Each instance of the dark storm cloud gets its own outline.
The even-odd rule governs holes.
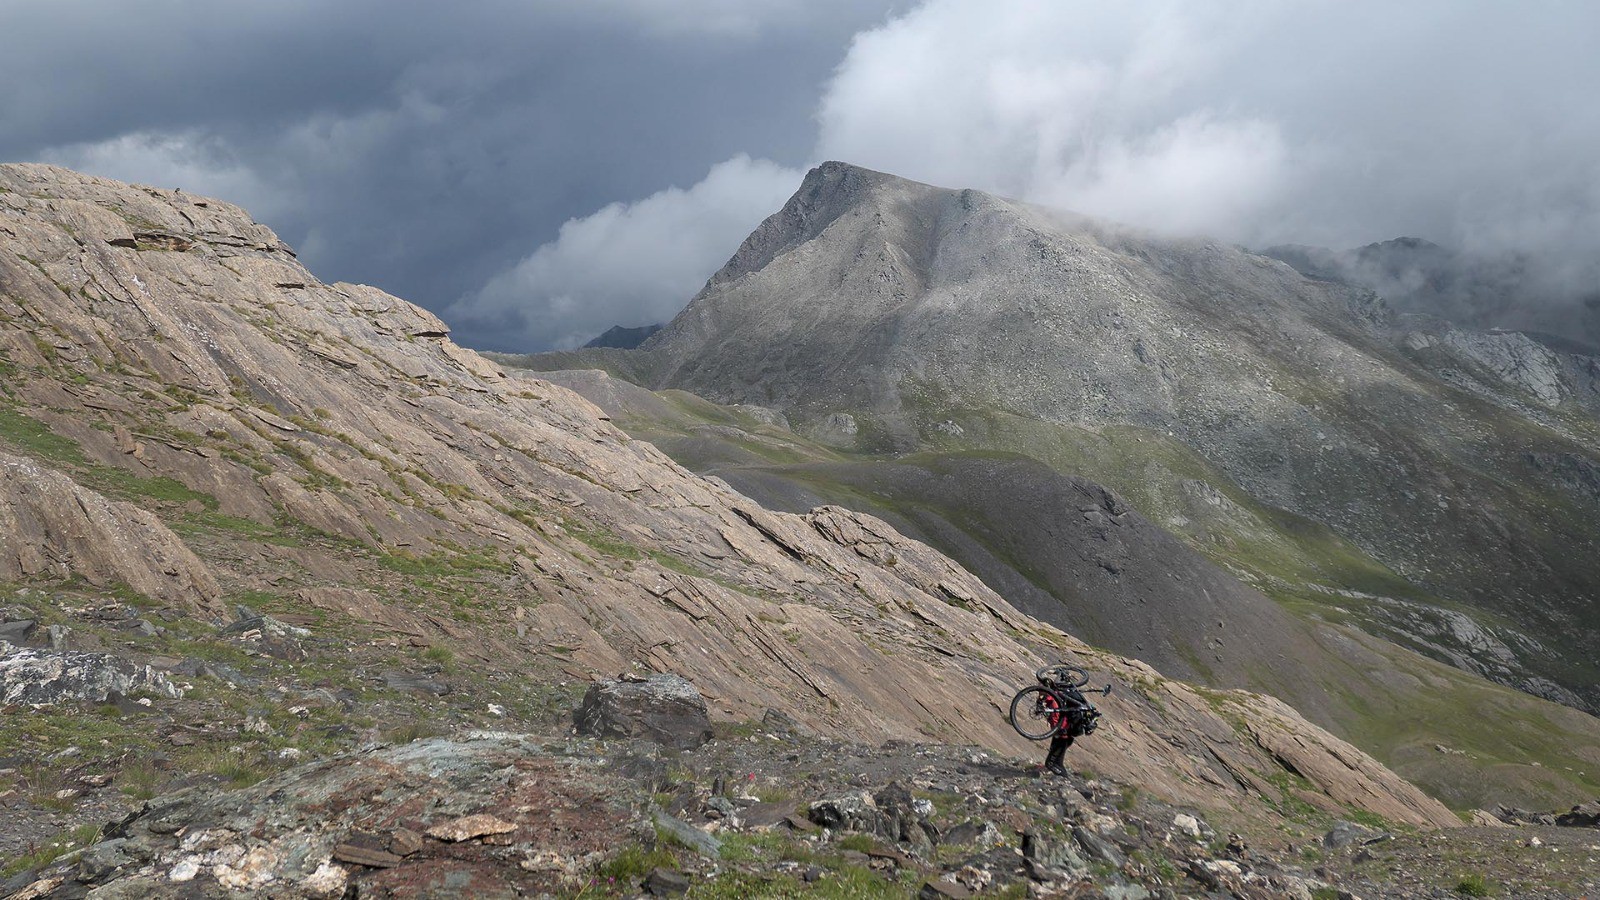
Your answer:
[[[54,161],[106,175],[223,196],[245,206],[280,232],[322,278],[367,281],[440,310],[557,235],[561,223],[613,202],[700,180],[712,163],[742,153],[798,164],[811,147],[815,96],[852,32],[883,17],[883,8],[857,3],[609,0],[581,3],[290,2],[286,3],[68,2],[0,5],[0,159]],[[504,336],[491,316],[465,324],[459,337],[476,345],[523,349],[539,335]]]
[[[1592,97],[1600,60],[1588,45],[1600,30],[1600,6],[1563,1],[1523,7],[1498,2],[1331,0],[1118,0],[929,0],[855,36],[819,98],[813,160],[840,159],[946,186],[974,187],[1170,233],[1211,236],[1261,246],[1291,241],[1345,247],[1411,234],[1497,259],[1511,253],[1530,274],[1529,295],[1564,304],[1600,290],[1600,155],[1600,105]],[[666,316],[689,296],[765,209],[775,208],[800,176],[730,159],[699,184],[611,207],[565,225],[560,235],[453,309],[458,317],[516,315],[529,332],[564,345],[615,320],[637,325]],[[607,248],[628,247],[637,267],[601,274]],[[735,208],[724,185],[743,171],[751,208]]]
[[[101,174],[213,193],[244,204],[283,234],[321,277],[368,281],[440,311],[465,343],[502,350],[571,345],[614,324],[638,325],[668,317],[794,187],[806,164],[833,157],[944,185],[980,188],[1169,232],[1204,234],[1256,245],[1297,241],[1341,248],[1408,234],[1474,252],[1521,254],[1551,290],[1581,297],[1600,288],[1600,105],[1592,96],[1600,77],[1600,4],[1562,0],[1524,6],[1486,0],[1117,0],[928,0],[913,4],[739,0],[436,3],[357,0],[260,4],[177,2],[0,3],[0,158],[47,159]]]

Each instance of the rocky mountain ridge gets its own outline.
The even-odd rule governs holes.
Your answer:
[[[816,168],[785,208],[768,219],[676,319],[633,354],[588,351],[532,362],[537,368],[605,367],[649,387],[686,389],[716,402],[772,407],[803,433],[851,452],[889,456],[915,450],[1053,452],[1038,440],[1069,445],[1047,464],[1101,481],[1254,585],[1298,604],[1334,595],[1373,631],[1509,685],[1580,708],[1593,709],[1600,679],[1586,650],[1597,638],[1600,538],[1591,525],[1600,503],[1581,474],[1600,464],[1600,361],[1531,342],[1524,335],[1471,333],[1436,323],[1404,323],[1371,291],[1303,276],[1280,262],[1211,243],[1165,240],[969,191],[938,189],[835,162]],[[1105,435],[1120,437],[1122,458],[1086,456]],[[1285,565],[1262,563],[1261,542],[1279,545]],[[1228,497],[1233,504],[1195,503],[1200,493]],[[1459,639],[1451,622],[1464,615],[1473,623]]]
[[[635,327],[614,326],[585,344],[583,348],[603,348],[634,349],[663,327],[658,323]]]

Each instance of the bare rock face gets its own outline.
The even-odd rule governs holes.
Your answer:
[[[1574,806],[1567,812],[1556,817],[1556,824],[1568,827],[1600,828],[1600,799]]]
[[[1392,821],[1404,821],[1419,808],[1432,808],[1436,802],[1356,748],[1329,735],[1308,734],[1303,727],[1303,720],[1290,708],[1269,698],[1256,698],[1245,726],[1258,745],[1291,771],[1298,773],[1320,787],[1328,797],[1339,803],[1349,804],[1359,797],[1383,797],[1377,804],[1384,811],[1372,810]]]
[[[141,691],[173,699],[182,693],[162,674],[146,666],[132,664],[113,656],[97,653],[61,652],[19,647],[0,641],[0,705],[18,704],[47,705],[77,701],[104,702],[113,694],[128,695]]]
[[[596,683],[589,688],[575,716],[576,727],[580,734],[612,738],[641,738],[679,749],[694,749],[710,739],[712,731],[705,700],[689,680],[673,675],[655,675],[640,681],[615,680]]]
[[[27,459],[0,453],[0,580],[80,577],[100,586],[122,584],[148,596],[196,611],[213,610],[220,592],[212,572],[156,516],[131,504],[114,502],[73,482],[65,475]]]

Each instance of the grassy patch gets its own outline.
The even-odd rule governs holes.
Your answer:
[[[0,756],[14,756],[32,759],[44,759],[72,747],[88,748],[102,746],[102,741],[115,747],[148,746],[139,719],[87,714],[91,708],[63,705],[40,708],[36,710],[22,709],[6,716],[7,727],[0,730]],[[60,766],[39,763],[32,767],[23,768],[18,771],[40,785],[35,791],[42,793],[48,781],[51,794],[56,789],[47,771]]]
[[[418,720],[413,720],[383,732],[383,740],[389,743],[398,744],[405,744],[417,741],[447,735],[448,731],[436,725]]]
[[[53,433],[43,423],[12,408],[0,407],[0,437],[27,454],[48,462],[70,465],[88,465],[77,442]]]
[[[169,503],[199,502],[208,512],[218,509],[219,501],[210,494],[193,490],[176,480],[166,476],[142,477],[120,468],[92,462],[85,455],[77,442],[51,432],[46,424],[12,408],[0,407],[0,438],[27,454],[46,463],[73,471],[77,479],[87,486],[119,499],[143,499]]]
[[[1372,829],[1382,831],[1392,831],[1396,829],[1395,825],[1381,815],[1363,810],[1349,810],[1346,816],[1348,820]]]
[[[834,846],[841,850],[852,850],[864,853],[878,849],[880,845],[879,841],[869,835],[857,833],[852,833],[841,836],[834,842]]]
[[[218,748],[209,747],[182,755],[188,771],[211,775],[227,783],[230,787],[239,788],[251,786],[274,774],[274,769],[249,750],[237,751],[231,748]]]
[[[648,849],[635,845],[627,847],[597,868],[593,885],[602,890],[626,891],[638,888],[640,882],[655,868],[676,868],[679,863],[675,854],[664,845],[658,844],[655,848]]]
[[[180,534],[222,534],[257,541],[282,545],[297,545],[304,543],[291,535],[284,534],[277,525],[258,522],[251,519],[233,516],[209,510],[197,513],[188,514],[172,524],[173,530]]]
[[[82,825],[45,842],[35,850],[15,858],[0,866],[0,878],[7,878],[26,871],[41,869],[73,851],[89,846],[98,841],[100,833],[99,825]]]
[[[491,551],[479,550],[442,551],[426,554],[414,554],[403,549],[378,556],[378,562],[392,571],[417,579],[438,579],[461,575],[487,572],[508,573],[512,567]]]
[[[831,869],[816,883],[806,883],[787,875],[766,875],[729,870],[708,882],[692,886],[687,896],[690,900],[742,900],[746,898],[817,898],[821,900],[873,900],[914,896],[914,873],[906,873],[896,879],[887,878],[863,866],[849,865]]]
[[[118,775],[117,780],[119,790],[130,798],[141,801],[153,798],[168,779],[148,759],[140,758],[126,764]]]
[[[606,527],[595,523],[583,523],[569,520],[565,525],[567,532],[601,554],[613,558],[634,561],[644,558],[645,554],[636,546],[627,542]]]
[[[699,578],[711,578],[710,574],[689,562],[667,552],[658,550],[645,551],[649,557],[664,568],[687,576]]]

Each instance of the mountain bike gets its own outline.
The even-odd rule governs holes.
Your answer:
[[[1091,733],[1097,726],[1100,713],[1085,697],[1083,688],[1090,678],[1082,668],[1065,664],[1057,664],[1042,668],[1035,673],[1037,684],[1023,688],[1014,696],[1010,706],[1009,719],[1014,729],[1024,737],[1033,740],[1044,740],[1062,733],[1079,735]],[[1107,684],[1103,689],[1088,689],[1088,693],[1111,694],[1111,685]]]

